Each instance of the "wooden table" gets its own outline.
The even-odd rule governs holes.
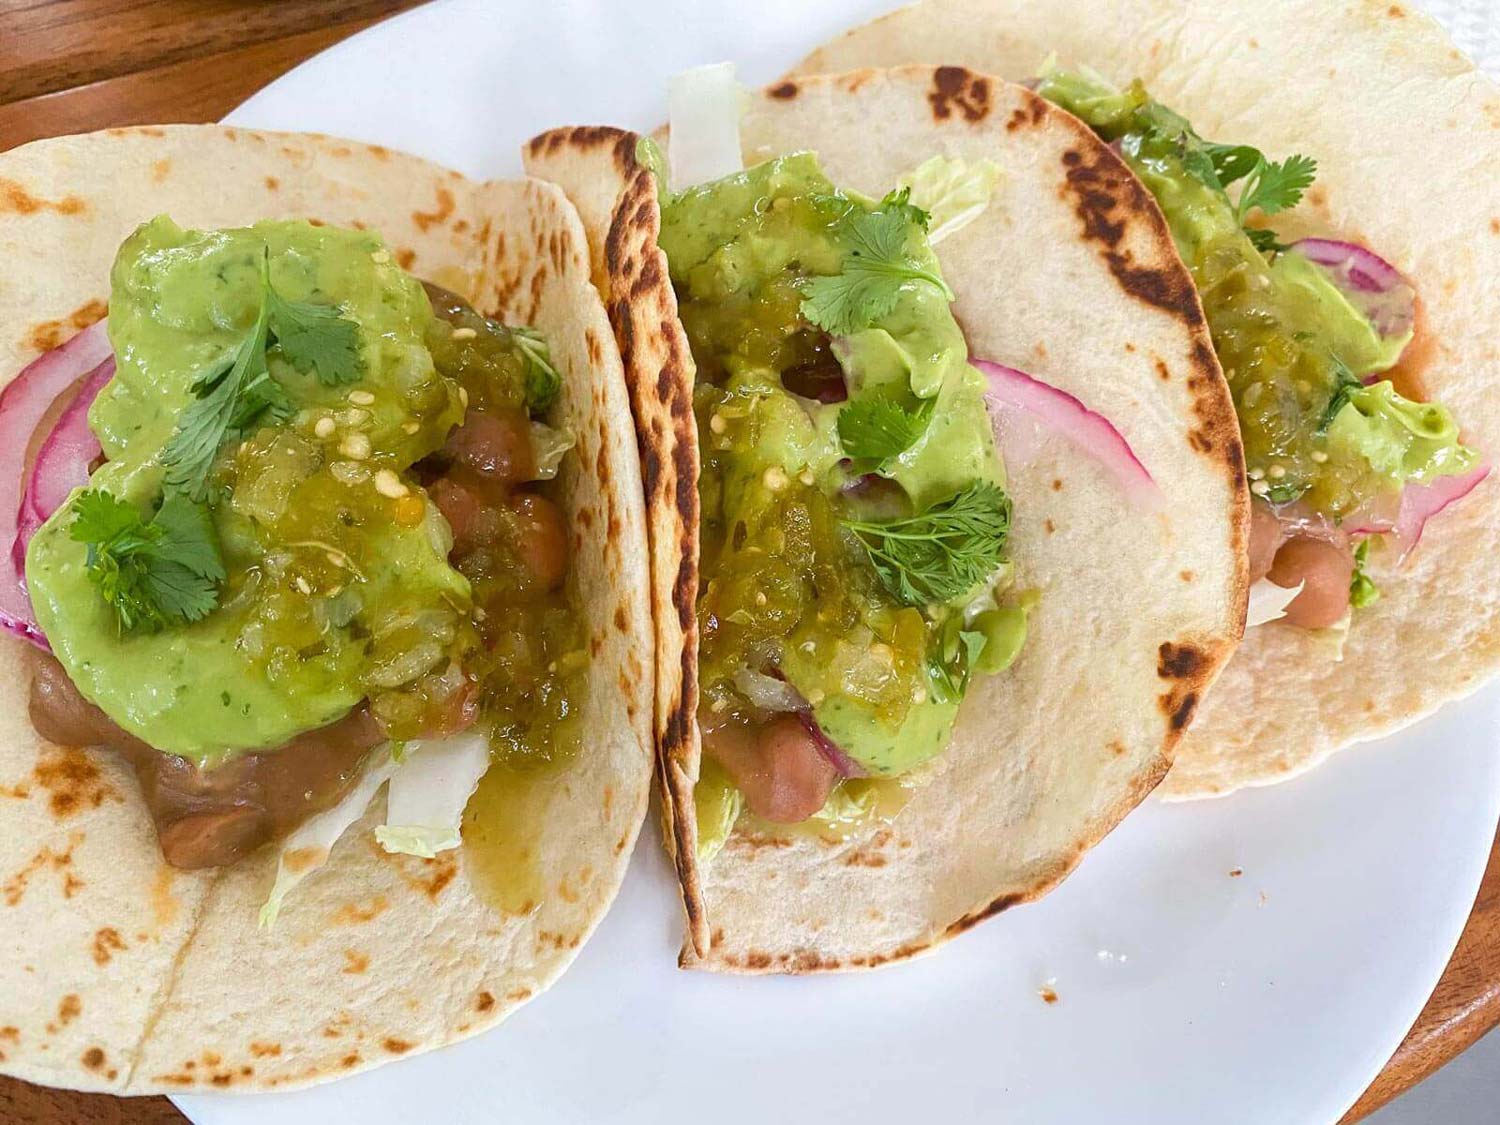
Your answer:
[[[396,11],[416,5],[414,0],[77,0],[0,0],[0,151],[36,138],[127,124],[212,121],[305,58]],[[1344,1121],[1354,1122],[1432,1073],[1500,1022],[1500,841],[1498,837],[1475,909],[1447,971],[1404,1043]],[[183,1119],[165,1098],[126,1099],[52,1091],[0,1077],[0,1120],[25,1125],[93,1124],[180,1125]]]

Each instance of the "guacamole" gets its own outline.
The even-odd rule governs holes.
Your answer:
[[[25,573],[39,622],[73,684],[125,731],[155,748],[210,767],[239,752],[272,748],[338,719],[365,700],[387,736],[408,739],[452,724],[454,707],[480,708],[499,724],[524,695],[544,697],[538,740],[549,737],[578,681],[562,658],[577,650],[579,629],[560,594],[528,588],[502,546],[453,566],[450,524],[419,482],[440,468],[451,433],[476,411],[546,407],[545,347],[471,312],[437,318],[422,284],[399,268],[377,234],[295,222],[267,222],[236,230],[187,231],[162,216],[140,227],[121,247],[112,272],[109,327],[118,368],[89,411],[105,459],[87,486],[49,519],[29,545]],[[495,646],[497,625],[532,630],[527,645]],[[104,541],[96,529],[104,516],[123,531]],[[152,597],[125,596],[132,582]]]
[[[811,154],[797,152],[665,199],[660,239],[697,369],[695,404],[701,448],[701,584],[699,600],[701,706],[720,724],[760,724],[783,684],[794,690],[823,734],[863,772],[877,778],[898,776],[942,753],[971,675],[1008,664],[1024,635],[1024,613],[999,603],[1010,576],[1003,551],[1011,513],[982,391],[925,232],[927,219],[900,191],[877,202],[834,187]],[[706,766],[698,798],[705,837],[722,838],[741,808],[723,769]]]
[[[1077,115],[1116,147],[1159,203],[1200,296],[1216,350],[1236,406],[1253,494],[1276,506],[1299,500],[1303,508],[1336,521],[1399,491],[1409,481],[1420,483],[1473,468],[1477,455],[1459,442],[1457,424],[1442,405],[1408,401],[1378,375],[1394,366],[1412,337],[1411,326],[1384,336],[1328,271],[1308,260],[1295,246],[1280,246],[1269,231],[1246,227],[1244,220],[1252,206],[1269,215],[1295,204],[1316,170],[1314,161],[1294,156],[1272,168],[1254,148],[1205,143],[1183,118],[1151,99],[1139,82],[1120,92],[1092,75],[1052,72],[1040,81],[1038,93]],[[1242,179],[1238,200],[1232,200],[1223,182]]]

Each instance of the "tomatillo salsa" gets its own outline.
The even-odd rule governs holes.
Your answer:
[[[971,678],[1000,670],[1013,660],[1025,639],[1025,611],[1005,595],[1011,579],[1005,551],[1012,510],[978,375],[949,306],[952,298],[926,237],[927,217],[902,190],[876,202],[834,187],[811,154],[797,152],[664,199],[661,239],[697,370],[695,401],[701,452],[700,724],[706,761],[697,789],[701,851],[712,855],[742,811],[776,824],[803,822],[834,830],[890,804],[869,779],[900,778],[944,751]]]
[[[1415,292],[1391,267],[1361,248],[1318,240],[1283,246],[1271,230],[1249,223],[1294,207],[1316,174],[1316,161],[1299,155],[1274,163],[1253,147],[1205,142],[1184,118],[1152,99],[1139,81],[1121,92],[1093,74],[1052,71],[1042,76],[1036,92],[1075,114],[1109,142],[1156,198],[1197,289],[1238,414],[1255,510],[1251,550],[1252,581],[1267,575],[1280,586],[1319,585],[1330,572],[1337,578],[1331,595],[1297,609],[1318,589],[1305,592],[1288,609],[1293,624],[1329,625],[1375,593],[1349,538],[1364,527],[1387,524],[1404,488],[1473,469],[1478,454],[1460,442],[1458,424],[1445,407],[1404,397],[1385,374],[1395,367],[1415,335]],[[1342,263],[1326,257],[1329,247],[1344,247]],[[1361,273],[1360,257],[1375,264]]]
[[[105,460],[31,540],[25,566],[30,595],[57,662],[33,690],[33,715],[48,738],[121,748],[136,762],[168,859],[185,867],[227,862],[338,800],[357,776],[362,752],[376,742],[439,738],[469,728],[487,731],[496,754],[558,756],[574,745],[585,663],[582,626],[565,593],[568,529],[548,484],[571,440],[539,420],[560,389],[543,339],[482,317],[457,297],[405,274],[376,234],[283,220],[235,230],[189,231],[160,216],[124,242],[113,267],[108,327],[118,368],[89,411]]]

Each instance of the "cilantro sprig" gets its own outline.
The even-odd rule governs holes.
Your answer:
[[[1003,561],[1011,520],[1011,500],[996,486],[987,482],[976,482],[914,516],[881,521],[846,520],[843,525],[856,536],[885,588],[900,602],[914,607],[949,601],[967,593],[991,575]]]
[[[1256,247],[1266,254],[1284,249],[1272,231],[1246,225],[1254,211],[1268,217],[1295,207],[1316,177],[1317,162],[1306,156],[1293,154],[1280,162],[1269,160],[1260,149],[1244,144],[1223,144],[1205,141],[1184,117],[1151,98],[1139,79],[1121,91],[1091,72],[1071,73],[1054,69],[1043,75],[1038,92],[1078,115],[1106,140],[1119,141],[1127,157],[1148,162],[1176,158],[1188,174],[1212,189],[1228,195],[1228,187],[1241,183],[1238,200],[1232,200],[1237,220]]]
[[[72,539],[87,545],[86,566],[88,576],[114,613],[120,634],[154,632],[166,626],[198,621],[216,607],[225,572],[208,509],[180,494],[168,494],[152,519],[146,523],[135,507],[103,491],[92,489],[80,493],[71,504],[74,516],[69,532]]]
[[[287,393],[269,372],[266,353],[273,342],[290,365],[302,372],[315,371],[320,384],[339,387],[358,380],[364,374],[364,362],[358,346],[358,323],[344,317],[337,307],[302,301],[289,301],[277,294],[269,279],[269,250],[262,256],[260,297],[255,320],[234,348],[190,385],[194,398],[180,416],[177,428],[163,451],[164,488],[203,503],[208,497],[211,471],[219,449],[229,440],[238,440],[264,424],[285,421],[295,409]]]
[[[951,302],[954,294],[939,274],[920,265],[907,248],[912,235],[927,230],[928,214],[909,202],[910,188],[902,188],[888,194],[872,212],[855,207],[839,220],[838,233],[848,247],[839,274],[808,279],[803,285],[802,314],[809,322],[835,336],[849,335],[878,321],[894,309],[903,285],[913,281],[935,286]]]
[[[857,400],[842,408],[837,416],[837,430],[844,453],[850,458],[882,463],[903,453],[915,443],[926,429],[933,407],[933,399],[923,400],[914,408],[908,408],[893,399],[872,396]]]

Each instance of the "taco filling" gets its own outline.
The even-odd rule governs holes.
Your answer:
[[[1410,282],[1369,248],[1332,238],[1307,238],[1284,245],[1263,220],[1294,207],[1315,179],[1316,161],[1300,154],[1275,162],[1251,146],[1205,142],[1184,118],[1151,98],[1139,80],[1123,92],[1089,71],[1069,72],[1047,67],[1036,92],[1080,117],[1117,151],[1157,200],[1195,283],[1239,419],[1252,497],[1250,625],[1283,616],[1292,625],[1315,629],[1346,625],[1351,613],[1380,596],[1363,567],[1371,549],[1411,550],[1428,518],[1469,492],[1490,470],[1461,438],[1459,423],[1442,404],[1422,401],[1421,368],[1436,343],[1424,337],[1421,300]]]
[[[664,200],[660,240],[697,370],[694,404],[701,451],[700,711],[704,764],[696,792],[701,853],[712,854],[742,813],[764,825],[805,823],[818,832],[839,832],[891,805],[893,786],[944,751],[970,680],[1002,671],[1020,652],[1026,632],[1025,599],[1012,587],[1006,547],[1012,512],[985,402],[986,381],[971,364],[928,233],[931,218],[903,187],[876,201],[838,188],[823,174],[813,153],[798,152],[689,188]]]
[[[105,358],[67,408],[39,427],[21,506],[25,585],[35,618],[18,622],[38,644],[29,710],[38,733],[56,744],[109,747],[132,762],[167,861],[183,869],[231,864],[267,842],[282,841],[282,869],[269,913],[390,779],[387,823],[376,834],[385,850],[427,856],[457,845],[464,803],[493,759],[567,756],[578,743],[576,720],[586,667],[580,621],[563,588],[569,567],[569,532],[550,485],[572,438],[541,421],[560,390],[543,338],[483,317],[453,293],[408,276],[375,233],[285,220],[220,231],[190,231],[162,216],[138,228],[121,246],[112,271]]]

